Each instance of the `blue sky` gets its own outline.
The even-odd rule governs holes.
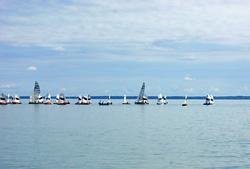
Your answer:
[[[94,95],[124,95],[138,95],[142,82],[146,82],[146,95],[156,95],[160,93],[168,95],[183,95],[187,94],[191,96],[211,94],[215,95],[250,95],[250,21],[250,2],[246,0],[189,0],[155,0],[126,0],[82,0],[60,1],[29,0],[25,1],[13,0],[0,0],[0,92],[24,95],[31,95],[35,80],[39,82],[43,96],[49,92],[53,95],[63,92],[67,95],[75,95],[87,93]]]

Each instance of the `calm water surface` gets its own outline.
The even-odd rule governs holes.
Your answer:
[[[103,169],[127,169],[131,168],[136,169],[197,168],[250,168],[250,100],[245,100],[241,101],[217,100],[215,106],[202,106],[203,100],[190,100],[187,107],[181,107],[183,100],[169,100],[169,105],[158,106],[154,100],[150,100],[151,105],[121,105],[122,100],[113,100],[113,105],[107,106],[100,106],[96,103],[100,100],[93,100],[93,105],[77,105],[71,104],[66,106],[52,105],[27,105],[28,100],[23,100],[24,104],[20,105],[12,105],[0,106],[0,168],[80,168]],[[77,100],[71,100],[73,104]],[[128,100],[132,102],[135,100]]]

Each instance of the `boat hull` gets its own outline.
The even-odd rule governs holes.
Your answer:
[[[183,105],[182,103],[182,106],[186,106],[188,105],[184,103]]]
[[[132,103],[127,102],[125,103],[121,103],[124,105],[128,105]]]

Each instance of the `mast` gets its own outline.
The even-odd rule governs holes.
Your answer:
[[[124,94],[124,103],[126,103],[126,94]]]

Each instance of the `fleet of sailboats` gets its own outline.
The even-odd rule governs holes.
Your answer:
[[[51,96],[49,92],[45,97],[45,102],[41,94],[40,87],[37,81],[35,81],[35,84],[33,92],[30,96],[29,100],[29,104],[42,104],[44,101],[44,104],[51,104]],[[17,104],[21,104],[20,96],[17,94],[12,95],[11,100],[10,99],[10,94],[8,94],[7,100],[6,97],[3,93],[1,94],[0,95],[0,105],[7,105],[8,103]],[[149,104],[147,95],[145,93],[145,82],[143,82],[141,89],[138,96],[137,97],[136,101],[133,103],[138,104]],[[81,94],[79,94],[78,101],[74,104],[78,104],[85,105],[91,104],[91,99],[90,95],[86,94],[85,93],[83,99]],[[63,105],[70,104],[69,100],[67,103],[65,95],[62,92],[59,96],[57,93],[56,98],[54,104]],[[161,105],[168,104],[167,99],[165,94],[164,98],[161,93],[160,93],[157,98],[157,105]],[[208,94],[206,97],[206,101],[205,101],[204,105],[215,105],[214,99],[213,96]],[[111,100],[111,96],[109,94],[108,100],[107,102],[100,100],[99,105],[110,105],[112,104]],[[122,104],[131,104],[127,101],[126,97],[126,94],[124,94],[124,100]],[[184,102],[181,106],[187,106],[187,96],[186,94]]]

